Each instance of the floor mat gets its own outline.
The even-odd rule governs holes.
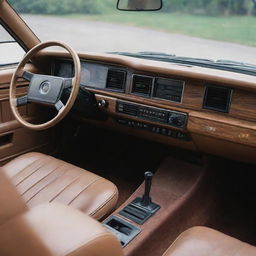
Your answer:
[[[256,246],[256,190],[255,183],[256,177],[255,166],[248,165],[234,162],[226,162],[226,165],[224,169],[221,173],[219,172],[219,182],[216,186],[217,195],[216,200],[216,211],[214,216],[207,225],[224,233],[231,236]]]

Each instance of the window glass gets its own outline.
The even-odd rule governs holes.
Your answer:
[[[0,66],[3,66],[17,63],[20,61],[24,54],[24,50],[21,47],[13,38],[4,28],[0,23]]]
[[[135,54],[142,56],[145,52],[149,55],[161,55],[161,59],[168,59],[172,55],[203,60],[225,62],[223,65],[237,65],[233,62],[256,64],[256,0],[163,0],[163,10],[151,12],[129,12],[116,10],[117,0],[18,0],[8,0],[35,33],[42,41],[51,40],[58,40],[66,42],[78,51],[103,52],[112,52]]]

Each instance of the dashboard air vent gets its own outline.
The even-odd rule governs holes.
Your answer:
[[[109,69],[108,72],[106,88],[112,89],[115,90],[120,90],[124,91],[125,85],[126,76],[126,72],[121,70],[111,69]]]
[[[150,96],[151,94],[152,86],[153,82],[153,78],[148,76],[135,75],[134,74],[133,79],[132,93],[140,94],[141,95]]]
[[[204,99],[203,108],[217,111],[224,112],[229,112],[229,110],[231,99],[232,93],[232,89],[224,87],[209,85],[207,86],[206,86]]]
[[[163,78],[156,78],[155,81],[154,88],[154,92],[153,96],[157,98],[168,100],[174,102],[176,102],[181,103],[182,99],[182,96],[185,82],[180,80],[167,79]]]

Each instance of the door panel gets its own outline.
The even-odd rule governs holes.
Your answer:
[[[1,69],[0,72],[0,165],[13,158],[23,153],[31,151],[44,151],[52,150],[54,141],[54,129],[50,129],[43,131],[33,131],[23,127],[15,120],[10,108],[9,99],[9,87],[11,79],[12,74],[14,71],[14,69]],[[28,105],[20,107],[20,112],[24,118],[33,119],[37,119],[37,107],[32,104],[28,104]],[[24,95],[27,91],[28,87],[28,83],[24,81],[19,81],[17,92],[19,96]],[[30,65],[27,65],[31,72],[35,72],[34,68]]]

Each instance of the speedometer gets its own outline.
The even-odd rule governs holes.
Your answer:
[[[106,84],[107,77],[108,71],[108,67],[103,65],[97,64],[92,63],[82,62],[81,77],[81,84],[85,86],[97,88],[105,88]]]

